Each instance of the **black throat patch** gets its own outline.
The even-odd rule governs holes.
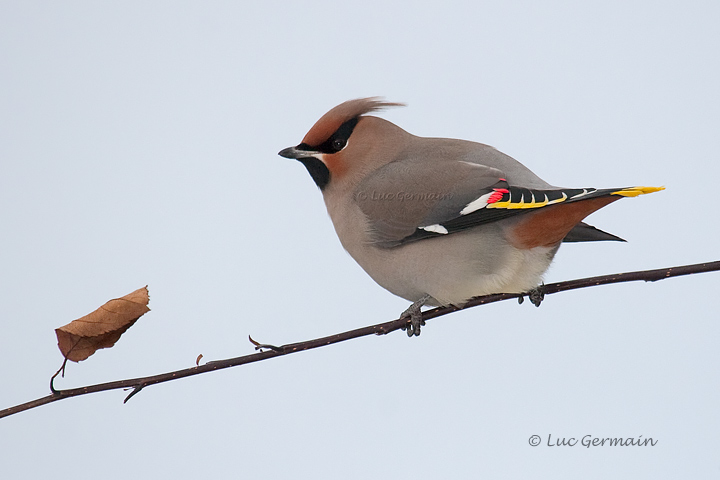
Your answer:
[[[314,157],[302,157],[297,160],[303,164],[318,187],[323,190],[330,180],[330,172],[323,162]]]

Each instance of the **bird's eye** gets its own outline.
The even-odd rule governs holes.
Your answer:
[[[333,148],[336,152],[342,150],[346,145],[346,140],[344,139],[339,138],[334,140],[333,139],[332,146]]]

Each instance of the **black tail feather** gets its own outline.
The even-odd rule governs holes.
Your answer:
[[[563,242],[580,242],[603,241],[619,241],[623,242],[627,241],[619,237],[596,228],[583,222],[580,222],[567,234],[563,240]]]

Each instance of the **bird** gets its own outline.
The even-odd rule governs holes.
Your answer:
[[[387,102],[381,96],[347,100],[328,111],[310,129],[298,145],[280,150],[279,155],[302,163],[321,192],[330,218],[343,247],[374,281],[392,293],[413,303],[401,314],[408,336],[420,336],[423,306],[463,305],[472,297],[496,293],[527,293],[537,307],[542,299],[543,278],[562,242],[619,241],[623,239],[584,223],[583,218],[617,200],[660,191],[665,187],[583,188],[564,188],[551,185],[513,158],[488,145],[467,140],[419,137],[384,119],[370,114],[391,107],[406,106],[401,103]]]

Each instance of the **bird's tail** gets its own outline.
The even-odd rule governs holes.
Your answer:
[[[582,222],[579,222],[565,237],[562,242],[579,242],[602,241],[620,241],[624,242],[625,240],[619,237]],[[618,190],[606,192],[606,194],[622,196],[623,197],[634,197],[645,194],[657,192],[666,189],[663,187],[651,187],[637,186],[635,187],[629,187]]]
[[[652,193],[664,190],[666,187],[653,187],[637,186],[635,187],[629,187],[618,190],[610,193],[612,195],[618,195],[628,197],[635,197],[640,195]]]

